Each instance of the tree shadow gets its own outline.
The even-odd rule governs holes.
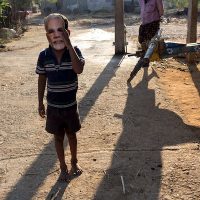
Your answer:
[[[197,63],[190,63],[192,64],[188,64],[188,67],[191,74],[192,79],[197,90],[199,94],[200,97],[200,72],[197,66]]]
[[[51,170],[53,169],[57,161],[57,157],[55,153],[54,146],[54,142],[50,141],[44,148],[40,154],[26,171],[19,180],[13,187],[13,188],[7,195],[5,200],[12,200],[21,199],[19,200],[31,199],[36,195],[37,191],[43,183],[48,175],[52,174]],[[79,103],[79,109],[82,122],[83,121],[102,92],[105,87],[109,84],[109,82],[115,74],[118,68],[116,67],[123,61],[124,56],[118,55],[120,56],[114,55],[109,62],[105,67],[105,68],[96,80],[95,82],[87,93],[82,99]],[[55,194],[58,194],[61,200],[63,194],[66,189],[68,184],[64,184],[60,185],[57,181],[50,191],[47,196],[50,197]],[[95,89],[95,93],[93,92]]]
[[[154,70],[149,76],[145,67],[142,81],[133,88],[130,84],[128,87],[128,95],[126,105],[124,109],[123,115],[115,114],[115,117],[122,118],[123,130],[116,145],[110,166],[102,180],[93,199],[98,200],[108,200],[106,199],[119,200],[125,199],[132,200],[158,200],[161,186],[162,168],[162,162],[161,153],[163,149],[172,150],[177,150],[181,148],[177,146],[186,143],[199,141],[200,137],[197,133],[199,132],[199,128],[186,125],[180,117],[170,110],[159,108],[160,104],[156,105],[155,96],[155,91],[148,88],[148,83],[153,77],[157,76]],[[122,186],[122,179],[124,180],[125,190],[125,195]]]

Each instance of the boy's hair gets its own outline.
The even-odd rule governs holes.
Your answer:
[[[62,19],[64,24],[64,27],[67,31],[68,27],[68,19],[63,15],[59,13],[52,13],[48,15],[48,16],[44,18],[44,23],[45,29],[47,32],[48,24],[49,20],[54,19]]]

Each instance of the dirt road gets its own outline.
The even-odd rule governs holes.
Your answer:
[[[85,172],[79,177],[72,180],[69,184],[57,182],[59,167],[54,148],[52,137],[44,131],[44,121],[39,118],[37,111],[37,77],[35,70],[38,53],[48,45],[43,28],[41,18],[34,18],[28,32],[19,40],[13,41],[6,46],[9,51],[0,52],[0,125],[0,199],[13,200],[47,199],[90,200],[186,200],[200,200],[200,145],[200,103],[199,99],[200,91],[200,64],[189,65],[170,59],[154,63],[147,69],[141,70],[129,86],[125,83],[133,66],[137,61],[135,57],[114,56],[114,48],[112,44],[114,37],[112,24],[106,26],[98,21],[77,20],[72,22],[71,35],[74,45],[78,44],[86,60],[85,72],[79,76],[79,87],[78,94],[79,106],[82,124],[82,128],[78,135],[78,148],[79,162]],[[171,39],[184,42],[186,24],[177,22],[161,26]],[[128,51],[132,52],[136,51],[136,39],[138,27],[137,23],[132,26],[128,26],[128,38],[129,42]],[[66,140],[66,159],[69,164],[69,148]],[[122,179],[124,183],[124,189],[122,185]]]

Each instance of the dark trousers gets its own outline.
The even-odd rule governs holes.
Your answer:
[[[139,29],[139,33],[138,40],[140,44],[145,43],[151,40],[155,35],[159,29],[160,27],[160,21],[158,20],[159,21],[155,21],[144,25],[140,25]]]

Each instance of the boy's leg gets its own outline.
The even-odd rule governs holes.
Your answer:
[[[64,143],[65,131],[63,126],[63,122],[61,119],[60,113],[60,109],[54,108],[50,106],[48,106],[47,109],[47,116],[46,127],[46,131],[52,134],[54,134],[55,146],[56,151],[58,159],[59,159],[61,172],[59,178],[59,180],[63,181],[67,181],[69,180],[69,176],[67,166],[65,160],[64,147]]]
[[[63,143],[64,139],[64,135],[60,136],[56,135],[54,135],[55,141],[55,146],[57,154],[60,164],[60,168],[62,169],[66,169],[67,167],[65,161],[64,150]]]
[[[67,133],[68,140],[70,148],[71,156],[71,169],[70,173],[73,175],[80,175],[82,173],[82,169],[81,168],[78,164],[77,155],[77,140],[76,133]]]
[[[62,181],[68,181],[69,179],[68,175],[68,171],[67,166],[65,160],[64,148],[63,144],[64,138],[64,134],[60,135],[54,135],[55,142],[55,146],[58,158],[59,159],[61,172],[59,178]]]

